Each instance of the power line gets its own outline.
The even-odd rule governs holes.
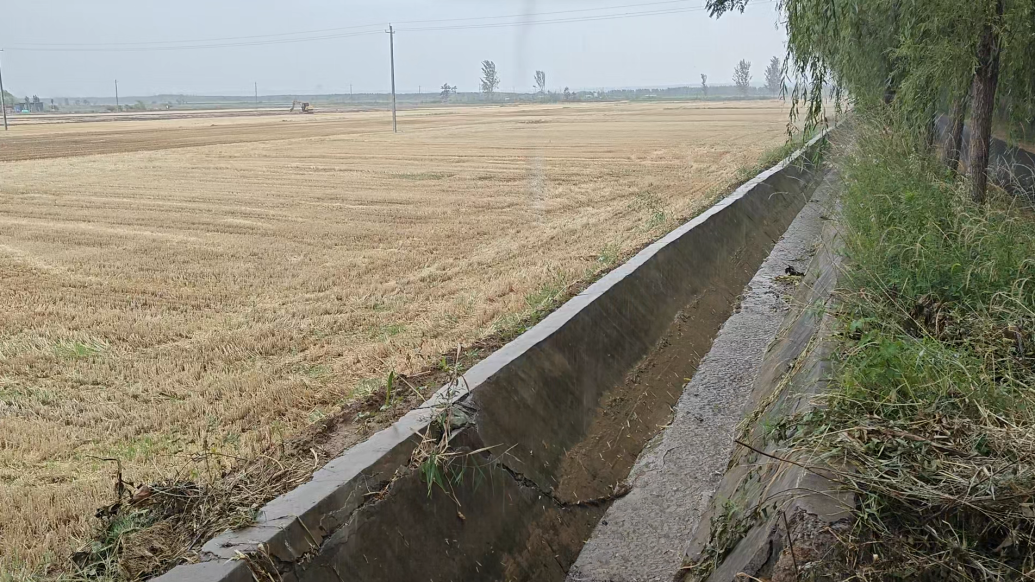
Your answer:
[[[528,20],[518,22],[446,26],[413,28],[405,29],[406,32],[415,32],[484,29],[518,26],[531,26],[545,24],[573,23],[599,21],[635,17],[664,15],[694,12],[706,10],[706,7],[691,7],[639,12],[630,12],[615,14],[547,20]]]
[[[22,43],[18,46],[29,48],[81,48],[85,49],[92,48],[118,48],[122,47],[131,48],[147,48],[151,47],[176,48],[181,44],[216,43],[235,41],[245,41],[259,39],[276,39],[280,37],[288,37],[312,34],[348,31],[352,31],[381,26],[376,24],[362,25],[305,31],[243,36],[185,40],[124,42],[100,43]],[[289,41],[294,39],[283,39]]]
[[[534,17],[541,16],[549,16],[561,14],[592,12],[649,6],[679,4],[684,4],[694,0],[664,0],[652,2],[607,6],[579,9],[574,9],[546,12],[505,15],[495,16],[486,16],[444,19],[435,19],[429,20],[401,22],[401,24],[423,24],[445,22],[458,22],[463,21]],[[695,7],[703,10],[707,7]]]
[[[382,33],[379,31],[370,31],[347,34],[329,35],[303,38],[248,42],[173,46],[160,47],[118,48],[34,48],[22,46],[5,47],[6,50],[12,50],[24,52],[141,52],[187,50],[235,47],[274,45],[356,37]]]
[[[356,30],[375,27],[380,28],[382,24],[368,24],[292,32],[230,37],[184,40],[95,43],[19,43],[19,47],[62,48],[140,47],[184,44],[213,43],[307,35]],[[683,4],[694,0],[659,0],[659,1],[547,12],[519,14],[419,20],[396,22],[403,25],[420,24],[431,24],[447,22],[459,22],[481,20],[493,20],[513,18],[523,18],[585,12],[595,12],[618,9],[660,5]]]
[[[598,8],[560,11],[520,15],[495,16],[415,21],[409,21],[410,24],[515,18],[523,18],[518,21],[462,24],[409,28],[408,32],[418,32],[484,29],[600,21],[624,18],[668,15],[708,10],[706,6],[698,6],[569,17],[553,19],[539,19],[534,17],[570,13],[617,9],[625,7],[638,7],[687,2],[689,0],[665,0],[665,1]],[[165,46],[130,46],[134,43],[99,45],[46,45],[24,45],[12,46],[7,49],[28,52],[133,52],[187,50],[285,44],[347,38],[377,34],[382,34],[381,29],[348,33],[240,42],[216,42],[204,44]],[[752,3],[757,4],[773,3],[777,0],[760,0]],[[347,29],[367,28],[375,25],[362,25]],[[268,37],[293,35],[302,33],[284,33]],[[235,38],[269,38],[263,36]],[[163,41],[167,43],[189,41]],[[343,29],[324,29],[329,30],[347,30]]]

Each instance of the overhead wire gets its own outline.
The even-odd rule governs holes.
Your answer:
[[[460,25],[413,28],[404,28],[399,30],[407,32],[415,32],[460,30],[499,28],[515,26],[531,26],[543,24],[571,23],[610,20],[633,17],[650,16],[685,13],[705,10],[705,7],[693,7],[691,8],[678,8],[640,12],[630,12],[608,15],[601,15],[549,20],[529,20],[507,23],[496,23],[469,25]]]
[[[259,46],[285,44],[326,40],[348,38],[377,34],[382,34],[382,30],[329,35],[261,41],[205,44],[166,46],[158,46],[136,47],[131,48],[123,47],[114,48],[94,47],[61,48],[57,47],[29,47],[22,45],[6,47],[4,49],[23,52],[141,52],[187,50],[234,47]]]
[[[186,50],[273,45],[349,38],[383,33],[379,25],[370,24],[315,31],[310,33],[352,30],[338,34],[323,34],[312,36],[298,36],[305,33],[284,33],[243,37],[228,37],[203,41],[157,41],[153,44],[134,43],[70,44],[20,44],[4,48],[8,50],[28,52],[140,52]],[[400,31],[417,32],[487,29],[523,26],[603,21],[608,20],[687,13],[707,10],[706,6],[677,7],[607,14],[598,14],[549,19],[537,18],[542,16],[622,9],[622,8],[680,4],[691,0],[664,0],[654,2],[516,15],[509,15],[406,21],[398,23],[405,26]],[[460,23],[478,20],[509,19],[521,19],[509,22],[486,22],[466,24],[445,24],[438,26],[421,26],[406,28],[410,24]],[[760,0],[752,4],[772,3],[777,0]],[[379,30],[361,30],[377,26]],[[189,42],[195,44],[174,44]],[[296,38],[277,38],[293,36]]]
[[[184,40],[93,43],[18,43],[22,47],[89,47],[153,46],[164,45],[210,43],[319,34],[356,30],[375,27],[379,28],[386,25],[378,23],[302,31],[242,36]],[[662,0],[650,2],[605,6],[534,13],[478,16],[458,18],[430,19],[403,21],[393,21],[394,25],[431,24],[447,22],[458,22],[482,20],[493,20],[591,12],[662,5],[684,4],[695,0]]]

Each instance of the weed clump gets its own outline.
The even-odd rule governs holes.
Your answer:
[[[795,445],[818,461],[847,468],[838,478],[857,495],[855,531],[839,541],[848,547],[849,567],[860,579],[975,580],[1027,579],[1035,569],[1035,311],[1035,224],[1017,200],[1002,195],[981,207],[970,202],[965,185],[955,181],[935,160],[885,125],[860,122],[855,143],[846,154],[843,168],[845,240],[849,263],[843,299],[842,343],[838,353],[838,386],[822,407],[801,419]]]

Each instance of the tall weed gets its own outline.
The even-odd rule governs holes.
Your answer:
[[[846,569],[865,579],[976,580],[1022,579],[1035,569],[1035,300],[1035,222],[1005,194],[980,207],[970,202],[965,185],[955,181],[922,147],[877,119],[857,125],[855,140],[842,157],[843,211],[848,269],[844,276],[842,344],[837,353],[837,386],[822,408],[801,419],[796,445],[818,459],[846,469],[837,478],[857,495],[855,532],[845,542]]]

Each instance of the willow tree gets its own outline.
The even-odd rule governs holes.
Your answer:
[[[1035,0],[779,0],[789,30],[787,68],[798,80],[792,94],[792,102],[805,108],[807,126],[820,121],[824,89],[831,84],[838,99],[847,93],[859,108],[890,102],[909,128],[926,136],[933,136],[933,121],[939,113],[950,112],[953,119],[949,161],[958,158],[964,116],[970,103],[971,131],[969,167],[974,200],[985,200],[990,139],[994,118],[1032,119],[1035,101]],[[713,16],[746,8],[749,0],[709,0],[708,6]]]

